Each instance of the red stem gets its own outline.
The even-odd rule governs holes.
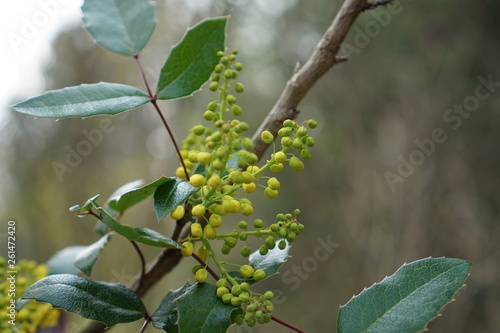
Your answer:
[[[181,155],[180,150],[173,134],[157,103],[157,96],[153,95],[146,77],[144,69],[139,59],[139,54],[135,53],[133,56],[138,66],[149,96],[150,100],[161,119],[163,124],[166,129],[173,144],[187,179],[189,182],[189,175],[183,159]]]
[[[307,332],[286,322],[285,322],[278,318],[274,316],[271,316],[271,319],[276,322],[279,323],[284,326],[293,330],[297,332],[303,333],[307,333]]]

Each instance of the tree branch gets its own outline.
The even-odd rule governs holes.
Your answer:
[[[252,139],[255,146],[254,152],[260,159],[264,153],[268,145],[261,140],[260,135],[262,131],[267,130],[276,135],[284,120],[297,118],[298,112],[296,108],[302,99],[322,75],[323,76],[334,64],[348,60],[343,57],[337,57],[341,44],[345,38],[359,14],[367,8],[368,0],[346,0],[333,21],[316,47],[313,53],[307,62],[301,66],[299,65],[273,108],[254,135]],[[135,280],[131,287],[140,298],[163,277],[171,271],[183,258],[179,250],[173,249],[165,249],[149,267],[143,278],[142,282],[139,286],[139,276]],[[99,322],[92,322],[80,332],[83,333],[99,333],[105,331],[105,325]],[[179,225],[183,226],[186,222]]]
[[[346,61],[347,59],[343,57],[337,57],[341,45],[359,14],[365,9],[368,4],[367,0],[346,0],[336,16],[334,20],[317,45],[313,53],[306,63],[296,69],[281,95],[271,111],[252,137],[255,147],[253,151],[260,159],[268,146],[260,137],[260,133],[266,130],[270,131],[275,137],[284,120],[297,118],[298,112],[295,110],[303,98],[316,82],[322,76],[332,67],[337,63]]]

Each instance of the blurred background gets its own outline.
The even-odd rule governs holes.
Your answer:
[[[361,14],[341,53],[350,56],[350,62],[338,65],[317,83],[300,105],[299,121],[315,118],[318,122],[312,159],[300,175],[287,169],[278,175],[283,185],[278,198],[271,202],[254,194],[255,217],[271,221],[277,213],[302,209],[301,221],[307,228],[294,244],[290,257],[281,274],[265,281],[261,288],[275,290],[276,316],[310,332],[334,332],[337,310],[355,294],[396,271],[404,263],[430,256],[463,258],[474,262],[467,285],[429,327],[431,332],[500,332],[500,223],[500,130],[500,67],[499,63],[500,5],[497,1],[401,1],[388,8],[381,8]],[[0,116],[0,219],[3,231],[8,218],[17,221],[17,257],[44,262],[66,246],[90,244],[98,239],[92,219],[78,219],[67,209],[99,193],[103,201],[123,184],[140,178],[150,182],[163,175],[172,177],[178,164],[164,128],[150,105],[112,118],[112,125],[103,132],[100,118],[60,120],[39,119],[15,113],[4,104]],[[247,89],[238,101],[244,110],[243,119],[255,130],[279,96],[297,61],[306,61],[343,2],[339,0],[183,0],[157,0],[157,26],[151,41],[141,55],[152,86],[171,46],[179,41],[188,27],[207,17],[231,14],[227,47],[240,49],[239,59],[245,67],[239,78]],[[4,83],[22,82],[15,91],[1,100],[9,105],[46,90],[103,81],[143,86],[133,59],[111,53],[96,45],[75,16],[81,1],[60,1],[54,20],[74,19],[62,25],[44,57],[42,77],[34,70],[19,72],[20,77],[2,77]],[[115,237],[98,260],[92,278],[127,283],[139,271],[139,261],[128,242]],[[160,104],[180,141],[191,126],[198,124],[212,94],[205,88],[190,98]],[[168,290],[179,288],[191,274],[192,260],[186,260],[147,295],[146,302],[153,308]],[[122,221],[131,225],[155,228],[169,235],[174,225],[169,219],[157,224],[150,200],[129,211]],[[274,322],[261,328],[233,327],[230,332],[290,332]],[[29,14],[17,13],[17,25],[45,10],[39,1]],[[140,322],[118,328],[122,332],[137,332]],[[89,145],[88,133],[102,132],[102,138]],[[152,260],[159,251],[143,247],[147,260]],[[74,330],[84,322],[70,314]],[[4,40],[3,48],[10,49],[15,45]],[[60,14],[70,6],[72,16]],[[34,36],[27,44],[38,41]]]

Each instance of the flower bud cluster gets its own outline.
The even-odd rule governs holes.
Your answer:
[[[8,268],[6,260],[0,256],[0,332],[13,332],[13,325],[8,322],[13,319],[9,314],[9,306],[12,304],[10,300],[14,300],[25,292],[28,287],[35,282],[47,276],[48,272],[47,266],[43,265],[38,265],[33,261],[20,260],[13,268]],[[36,332],[40,328],[57,326],[59,319],[59,311],[56,309],[52,309],[52,305],[47,303],[41,304],[32,300],[25,305],[20,311],[15,314],[15,327],[21,332]],[[17,272],[14,280],[11,272]]]

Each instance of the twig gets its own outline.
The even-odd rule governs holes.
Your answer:
[[[367,0],[346,0],[336,16],[334,20],[319,42],[310,58],[301,66],[296,71],[288,82],[284,90],[273,108],[264,121],[255,133],[252,139],[255,147],[253,151],[260,159],[269,145],[260,139],[260,134],[265,130],[269,130],[275,137],[282,124],[285,119],[293,119],[298,115],[294,111],[303,98],[320,77],[324,75],[329,69],[337,63],[346,60],[336,57],[341,45],[359,14],[363,11],[367,4]]]
[[[378,7],[381,6],[385,6],[391,3],[393,1],[391,0],[378,0],[380,1],[371,2],[367,2],[365,6],[362,10],[362,11],[367,10],[373,9]]]

